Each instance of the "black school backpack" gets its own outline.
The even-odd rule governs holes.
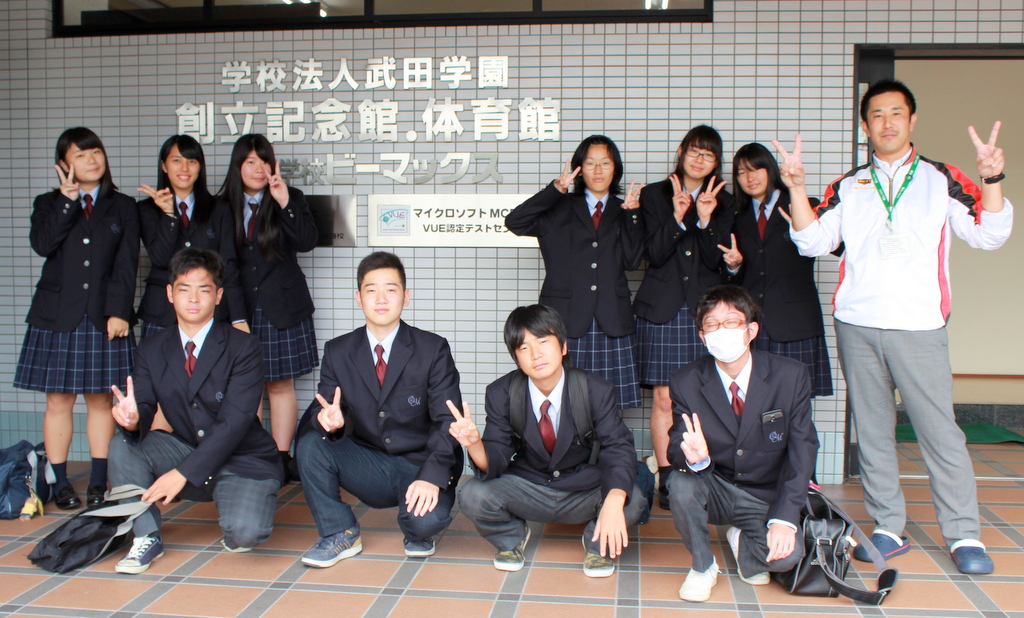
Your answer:
[[[14,519],[18,518],[25,503],[31,494],[30,487],[43,504],[49,501],[56,478],[52,468],[48,461],[43,444],[34,446],[25,439],[12,446],[0,451],[0,519]]]
[[[597,465],[600,449],[600,444],[595,437],[592,414],[590,407],[586,372],[576,367],[565,367],[570,409],[576,431],[583,445],[591,447],[590,465]],[[527,375],[517,368],[513,373],[509,389],[510,405],[510,423],[515,435],[517,452],[522,449],[527,415]]]

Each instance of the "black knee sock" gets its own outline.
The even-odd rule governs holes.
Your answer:
[[[105,458],[98,458],[92,457],[92,464],[89,487],[98,486],[102,486],[105,488],[107,484],[107,474],[108,460]]]
[[[58,491],[69,484],[67,477],[67,462],[57,464],[51,464],[53,470],[56,478],[56,482],[54,486],[54,492]]]
[[[673,470],[673,466],[659,466],[659,489],[663,489],[667,491],[667,485],[669,476]]]

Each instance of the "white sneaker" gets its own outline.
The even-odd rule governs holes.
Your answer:
[[[741,530],[732,526],[727,530],[727,539],[737,565],[737,572],[741,580],[746,583],[751,585],[760,586],[766,585],[770,583],[770,574],[766,572],[759,573],[745,578],[739,567],[739,543]]]
[[[708,600],[711,595],[711,590],[716,584],[719,571],[717,563],[713,563],[706,571],[700,572],[691,568],[682,585],[679,590],[679,595],[682,600],[693,602],[703,602]]]

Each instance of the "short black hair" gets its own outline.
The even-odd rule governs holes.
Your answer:
[[[100,180],[100,189],[97,197],[104,197],[117,188],[112,179],[109,157],[102,142],[96,133],[85,127],[75,127],[67,129],[59,136],[55,150],[55,163],[60,164],[65,161],[66,156],[72,145],[76,146],[81,150],[99,149],[103,153],[105,171]]]
[[[911,115],[916,114],[916,102],[912,93],[903,81],[894,79],[886,78],[877,81],[870,86],[861,99],[860,108],[860,115],[862,120],[867,122],[868,108],[871,99],[878,95],[893,92],[899,92],[904,96]]]
[[[567,342],[567,332],[564,322],[559,314],[552,308],[538,304],[518,307],[511,312],[506,321],[504,328],[504,340],[511,356],[517,362],[516,351],[523,343],[526,331],[539,338],[551,335],[556,337],[561,349]],[[563,355],[563,364],[568,357]]]
[[[759,143],[751,143],[743,146],[737,151],[733,159],[733,167],[732,171],[734,187],[734,195],[738,206],[747,207],[752,203],[751,196],[744,191],[738,177],[741,170],[767,170],[768,182],[765,200],[770,200],[773,192],[778,189],[783,194],[788,194],[788,190],[781,178],[780,170],[776,159],[766,147]]]
[[[361,289],[361,285],[366,274],[374,270],[383,269],[394,269],[398,271],[403,290],[407,288],[405,270],[400,258],[396,255],[392,253],[383,251],[378,251],[370,254],[363,258],[357,269],[357,289]]]
[[[213,251],[193,248],[184,248],[176,253],[172,258],[168,267],[170,283],[173,285],[178,278],[198,268],[206,270],[213,278],[216,288],[221,288],[225,278],[225,263],[219,254]]]
[[[697,327],[702,330],[705,317],[720,304],[724,303],[743,313],[747,322],[761,322],[761,308],[756,303],[745,288],[731,284],[723,284],[708,289],[698,302],[697,313]]]
[[[610,194],[616,196],[622,194],[621,180],[624,173],[622,160],[619,150],[614,142],[609,138],[603,135],[591,135],[580,143],[572,157],[570,164],[573,170],[582,166],[586,159],[588,150],[591,146],[602,145],[607,148],[609,157],[612,161],[615,169],[609,189]],[[581,195],[585,193],[586,186],[582,172],[575,177],[573,193]]]

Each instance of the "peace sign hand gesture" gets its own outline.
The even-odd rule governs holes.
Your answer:
[[[271,195],[282,209],[286,208],[289,202],[289,195],[286,184],[283,180],[280,174],[280,162],[276,161],[275,168],[272,175],[269,163],[264,163],[264,169],[265,173],[268,178],[268,189]]]
[[[796,134],[794,149],[792,154],[788,153],[781,143],[776,139],[771,140],[773,144],[783,158],[780,168],[781,175],[784,183],[788,188],[801,187],[804,185],[805,177],[805,171],[802,164],[801,157],[801,151],[802,145],[801,134]]]
[[[561,175],[556,178],[553,182],[555,188],[564,194],[572,187],[574,179],[581,172],[581,167],[577,167],[575,170],[571,170],[570,161],[571,160],[567,159]]]
[[[128,376],[126,385],[127,395],[123,394],[116,385],[112,385],[111,389],[118,402],[112,407],[112,414],[116,423],[129,431],[135,431],[138,426],[139,416],[134,391],[132,376]]]
[[[318,392],[315,399],[321,404],[322,408],[317,417],[319,423],[328,433],[333,432],[343,427],[345,423],[344,417],[341,410],[341,388],[336,386],[333,401],[330,405]]]
[[[701,225],[701,227],[706,227],[717,205],[717,195],[725,186],[727,182],[723,181],[716,186],[715,183],[716,178],[712,176],[705,190],[698,195],[697,200],[697,210]]]
[[[449,432],[463,447],[470,447],[480,442],[480,433],[478,427],[472,419],[468,402],[463,402],[463,412],[461,415],[458,409],[452,401],[448,400],[446,404],[456,420],[451,423],[449,427]]]
[[[736,247],[736,239],[735,234],[731,234],[731,246],[729,247],[720,244],[716,246],[723,252],[723,258],[729,270],[735,272],[739,267],[743,260],[743,256]]]
[[[154,203],[166,214],[173,216],[175,211],[173,196],[169,188],[165,188],[157,191],[147,184],[143,184],[137,189],[153,199]]]
[[[687,429],[683,434],[683,439],[681,443],[681,447],[688,463],[692,465],[700,462],[708,458],[709,454],[707,444],[703,435],[700,422],[696,413],[692,413],[692,423],[688,415],[683,414],[682,417]]]
[[[692,197],[689,192],[685,191],[681,182],[676,174],[671,174],[670,180],[673,190],[673,195],[672,199],[673,207],[673,214],[677,222],[681,224],[686,213],[692,204]]]
[[[646,184],[642,183],[634,191],[635,181],[631,181],[626,197],[621,207],[626,210],[632,210],[640,207],[639,197],[641,191]]]
[[[989,178],[1001,174],[1005,163],[1003,149],[996,147],[996,141],[1001,124],[1000,120],[996,121],[990,134],[989,140],[986,144],[981,141],[973,126],[968,127],[968,131],[977,152],[977,168],[979,175],[983,178]]]
[[[55,164],[54,167],[58,174],[61,184],[59,189],[62,194],[70,200],[75,201],[79,200],[79,184],[74,181],[74,167],[70,167],[66,176],[63,169],[60,164]]]

